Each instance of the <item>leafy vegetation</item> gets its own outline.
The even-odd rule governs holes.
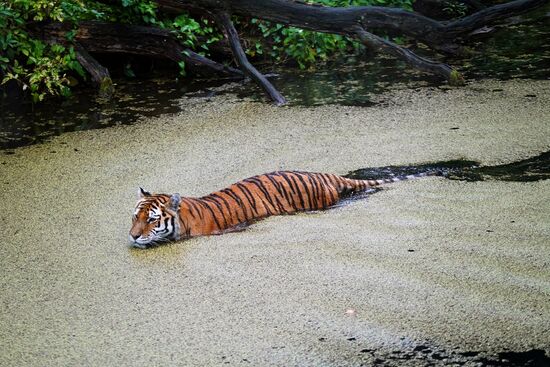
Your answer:
[[[67,77],[72,74],[85,78],[85,72],[77,61],[73,42],[79,22],[86,20],[96,20],[159,27],[173,31],[184,45],[204,55],[208,55],[210,45],[222,39],[222,36],[210,19],[195,19],[186,14],[182,14],[176,17],[168,17],[158,12],[154,0],[121,0],[117,5],[109,5],[89,0],[10,0],[0,2],[0,74],[2,84],[13,80],[20,84],[23,89],[29,91],[33,101],[41,101],[48,95],[69,95],[71,78]],[[337,55],[360,48],[359,43],[342,36],[308,31],[256,19],[246,20],[237,20],[240,30],[245,33],[247,52],[250,57],[261,57],[267,60],[280,62],[293,61],[301,68],[306,68]],[[42,21],[65,22],[73,25],[73,30],[66,33],[66,41],[62,44],[48,44],[30,34],[26,25]],[[412,0],[316,0],[307,2],[322,4],[328,6],[353,6],[374,5],[395,6],[411,9]],[[180,63],[181,71],[185,72],[185,63]]]
[[[314,65],[320,61],[325,61],[331,57],[337,56],[355,50],[359,50],[363,47],[356,41],[340,35],[309,31],[293,27],[286,27],[280,24],[274,24],[270,22],[252,18],[251,23],[257,28],[249,31],[250,34],[259,34],[259,36],[248,49],[247,53],[253,57],[261,55],[273,61],[282,62],[291,60],[297,63],[299,67],[303,69]],[[412,11],[412,0],[311,0],[306,3],[337,7],[360,6],[379,6],[400,7]]]

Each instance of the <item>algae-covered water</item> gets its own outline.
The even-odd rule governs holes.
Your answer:
[[[546,363],[550,354],[550,181],[543,179],[530,182],[449,180],[438,176],[391,184],[380,192],[324,212],[269,218],[240,232],[193,239],[144,251],[128,248],[127,235],[138,186],[156,192],[177,192],[189,196],[203,195],[251,175],[285,168],[344,174],[365,167],[395,166],[461,159],[476,161],[487,167],[525,160],[550,150],[550,83],[546,80],[484,81],[455,89],[394,90],[380,96],[385,102],[372,107],[328,106],[275,108],[264,103],[244,101],[230,94],[179,100],[180,113],[147,119],[138,124],[64,134],[42,144],[15,149],[0,156],[0,234],[0,366],[89,365],[273,365],[328,366],[460,364],[471,365],[507,361]]]

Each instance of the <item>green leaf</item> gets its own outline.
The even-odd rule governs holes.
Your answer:
[[[65,36],[67,40],[72,41],[73,41],[75,36],[77,32],[76,30],[70,30],[72,31],[67,32]]]

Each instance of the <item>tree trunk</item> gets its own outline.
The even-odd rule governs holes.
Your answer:
[[[110,97],[114,91],[113,84],[107,69],[91,56],[88,52],[101,53],[118,53],[144,55],[171,59],[174,63],[185,62],[187,68],[198,74],[236,79],[241,79],[245,76],[242,71],[216,62],[198,54],[191,50],[186,48],[168,31],[151,27],[136,26],[94,21],[86,21],[79,24],[74,40],[77,59],[89,74],[92,82],[97,88],[102,97]],[[30,30],[35,37],[41,38],[49,43],[58,43],[70,45],[65,36],[72,26],[64,23],[41,23],[33,25]]]

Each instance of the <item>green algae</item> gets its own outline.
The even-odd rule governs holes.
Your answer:
[[[412,350],[420,345],[435,345],[434,350],[480,351],[479,356],[495,355],[505,349],[520,351],[536,348],[548,351],[549,312],[549,181],[527,182],[482,181],[474,182],[452,181],[434,177],[393,184],[375,195],[320,213],[269,218],[237,233],[192,239],[142,252],[128,248],[127,235],[138,186],[157,192],[176,192],[191,196],[202,195],[254,174],[282,169],[344,173],[361,168],[461,159],[474,160],[485,166],[508,164],[549,150],[550,89],[546,81],[485,81],[457,89],[443,90],[428,88],[413,92],[396,90],[384,96],[385,103],[369,108],[336,106],[275,108],[269,105],[240,101],[230,95],[213,98],[211,102],[192,98],[181,102],[182,112],[133,125],[64,134],[44,144],[12,150],[13,154],[0,156],[0,216],[3,241],[0,251],[0,365],[197,365],[244,364],[261,365],[330,365],[353,366],[374,363],[374,356],[361,350],[372,349],[389,356],[393,350]],[[423,365],[413,358],[408,365]]]

